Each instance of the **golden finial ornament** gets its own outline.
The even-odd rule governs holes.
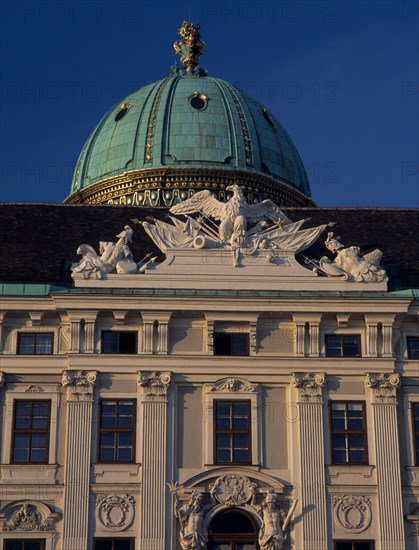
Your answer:
[[[182,39],[175,42],[174,45],[175,52],[180,56],[180,59],[185,68],[187,73],[194,73],[199,63],[198,59],[205,49],[205,43],[200,40],[201,37],[199,32],[200,24],[194,25],[185,21],[178,31]]]

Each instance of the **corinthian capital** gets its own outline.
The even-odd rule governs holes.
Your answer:
[[[401,382],[399,373],[367,373],[366,380],[367,385],[371,388],[374,400],[378,402],[396,403],[397,391],[400,388]]]
[[[325,385],[325,380],[326,378],[324,373],[292,373],[292,385],[297,388],[298,388],[301,401],[314,402],[322,402],[322,391]]]
[[[94,385],[96,384],[98,374],[97,371],[63,371],[62,376],[62,385],[67,388],[67,399],[70,401],[91,401],[93,398]]]
[[[138,381],[139,385],[143,387],[146,396],[152,398],[166,398],[171,381],[171,372],[147,371],[141,371],[137,374],[139,375]]]

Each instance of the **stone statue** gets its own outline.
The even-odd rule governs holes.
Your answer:
[[[260,550],[282,550],[286,539],[286,531],[295,508],[297,501],[294,501],[286,518],[285,513],[280,506],[278,497],[273,489],[269,489],[267,495],[258,508],[259,514],[262,520],[262,525],[259,534],[258,542],[260,546]]]
[[[186,215],[194,213],[200,213],[207,217],[211,217],[221,222],[219,228],[219,237],[222,242],[228,242],[232,237],[234,230],[234,223],[239,216],[243,217],[239,225],[246,231],[247,221],[256,223],[262,220],[268,219],[275,222],[279,220],[283,220],[289,223],[290,221],[282,212],[278,206],[272,201],[268,199],[256,204],[249,204],[246,199],[241,188],[235,184],[226,188],[227,191],[232,191],[233,195],[229,201],[225,203],[214,198],[209,190],[205,190],[197,193],[190,198],[172,207],[169,212],[177,215],[182,214]]]
[[[340,241],[340,236],[334,237],[334,233],[329,231],[325,244],[330,251],[336,254],[336,259],[332,262],[326,257],[320,258],[318,269],[325,274],[329,276],[340,276],[347,280],[359,282],[372,283],[384,282],[388,280],[384,269],[380,265],[382,255],[381,251],[377,249],[368,254],[361,256],[359,247],[355,246],[345,247]]]
[[[128,245],[132,240],[133,231],[129,226],[125,226],[123,231],[117,235],[118,239],[116,243],[112,242],[102,241],[99,244],[99,249],[100,257],[90,245],[84,244],[80,245],[76,252],[82,256],[81,263],[72,269],[72,274],[73,278],[96,279],[105,279],[108,273],[116,272],[119,273],[137,273],[137,264],[133,261],[133,257]]]
[[[201,550],[205,549],[208,538],[206,533],[203,528],[204,509],[202,493],[194,491],[188,503],[182,506],[179,505],[179,497],[176,491],[176,486],[172,490],[174,495],[175,503],[175,517],[179,518],[180,528],[180,533],[179,540],[182,550]]]

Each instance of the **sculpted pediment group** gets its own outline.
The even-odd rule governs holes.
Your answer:
[[[267,200],[254,204],[248,204],[241,188],[237,184],[227,188],[232,197],[225,203],[217,200],[209,190],[198,192],[190,198],[177,204],[170,209],[169,221],[151,219],[144,221],[132,220],[140,225],[158,248],[168,257],[181,251],[191,251],[198,257],[204,252],[212,259],[218,254],[222,253],[231,267],[240,268],[268,265],[277,267],[276,276],[281,276],[281,267],[287,267],[296,255],[303,252],[316,242],[331,223],[309,228],[302,228],[308,219],[292,222],[273,201]],[[107,279],[109,274],[143,274],[150,271],[158,272],[159,264],[154,264],[157,257],[150,254],[136,262],[128,245],[132,241],[133,229],[127,225],[118,235],[116,242],[99,242],[99,255],[90,244],[81,244],[77,250],[83,259],[72,270],[72,279]],[[324,246],[335,255],[334,259],[324,256],[318,260],[305,257],[305,267],[300,274],[310,272],[321,276],[341,279],[346,282],[379,283],[388,281],[386,273],[380,264],[382,253],[377,249],[363,256],[357,246],[345,246],[333,232],[328,232]],[[192,256],[188,256],[190,264],[194,263]],[[174,262],[169,261],[168,268]]]

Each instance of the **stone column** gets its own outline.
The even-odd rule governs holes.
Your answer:
[[[319,337],[320,329],[321,315],[306,314],[306,320],[309,325],[309,348],[308,352],[310,357],[319,357],[320,353],[320,346]]]
[[[5,372],[1,371],[0,372],[0,389],[1,389],[5,382]]]
[[[298,408],[301,468],[301,504],[303,540],[303,550],[325,550],[328,546],[326,507],[325,467],[324,458],[323,402],[322,397],[322,391],[325,384],[325,375],[321,373],[292,373],[292,385],[298,389]]]
[[[64,502],[62,550],[78,550],[88,547],[89,488],[90,479],[92,412],[94,386],[97,380],[97,371],[63,371],[62,376],[62,385],[67,388],[67,428],[64,479]]]
[[[381,543],[379,546],[380,550],[405,550],[405,544],[403,518],[402,493],[397,415],[397,391],[400,387],[400,377],[398,373],[384,374],[377,374],[367,373],[366,384],[371,388],[374,425],[374,433],[377,469],[378,499],[378,517]]]
[[[171,372],[154,372],[140,371],[139,376],[139,384],[142,388],[142,460],[142,501],[139,526],[140,540],[139,549],[144,550],[166,550],[170,544],[165,535],[166,527],[166,460],[167,418],[167,397],[171,379]]]

